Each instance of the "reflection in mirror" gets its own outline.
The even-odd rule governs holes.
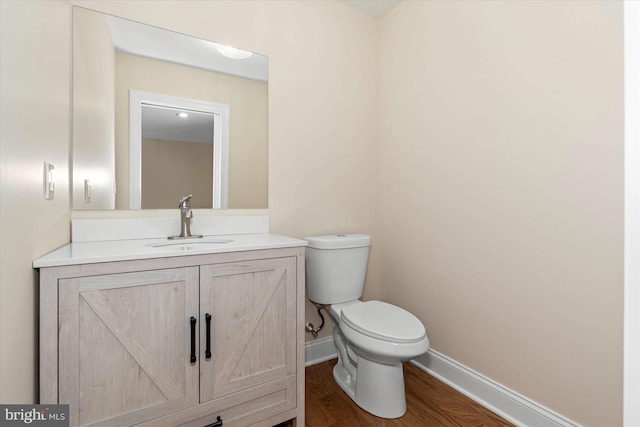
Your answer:
[[[222,45],[88,10],[74,5],[73,30],[73,209],[116,209],[175,208],[180,197],[193,193],[192,206],[200,208],[266,208],[268,183],[267,94],[267,57],[233,49],[230,55],[246,59],[229,58],[218,53]],[[178,113],[187,113],[189,117],[181,118]]]
[[[143,197],[131,202],[131,208],[173,208],[182,195],[193,194],[195,198],[192,208],[212,207],[213,183],[212,164],[213,160],[214,118],[212,113],[174,108],[151,104],[143,104],[141,108],[141,171],[139,196]],[[175,177],[167,179],[166,171],[183,171]]]
[[[129,111],[130,135],[130,205],[131,209],[148,208],[175,208],[175,201],[187,194],[193,194],[192,208],[224,208],[228,207],[229,131],[229,106],[165,95],[131,90]]]

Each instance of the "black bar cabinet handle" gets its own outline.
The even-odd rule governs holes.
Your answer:
[[[217,419],[217,421],[211,424],[204,426],[207,427],[221,427],[223,426],[223,422],[220,416],[218,416]]]
[[[211,322],[212,316],[208,313],[205,314],[206,328],[206,343],[205,356],[207,359],[211,358]]]
[[[195,363],[197,359],[195,354],[196,352],[196,318],[192,316],[190,318],[191,340],[191,350],[190,361],[191,363]]]

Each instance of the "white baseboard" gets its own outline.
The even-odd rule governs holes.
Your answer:
[[[509,389],[457,362],[431,349],[427,353],[411,361],[415,365],[498,415],[519,426],[544,427],[580,427],[580,425],[555,413],[547,408]]]
[[[310,366],[330,359],[337,358],[337,352],[333,340],[333,336],[322,338],[311,341],[307,341],[305,344],[305,366]]]
[[[580,425],[509,389],[457,362],[431,349],[427,353],[411,361],[416,366],[495,413],[518,426],[525,427],[581,427]],[[308,342],[305,345],[306,367],[337,357],[332,336]]]

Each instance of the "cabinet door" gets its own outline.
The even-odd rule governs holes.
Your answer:
[[[295,257],[289,257],[201,266],[200,312],[202,325],[206,326],[206,314],[211,316],[210,346],[212,354],[208,358],[206,352],[206,327],[202,327],[200,362],[200,401],[205,402],[221,396],[295,373],[296,359],[296,268]]]
[[[70,421],[72,426],[98,425],[130,425],[197,404],[198,365],[190,361],[191,339],[190,316],[197,318],[199,275],[198,267],[192,267],[59,280],[59,403],[70,403]]]

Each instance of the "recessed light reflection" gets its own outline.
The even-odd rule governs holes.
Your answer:
[[[252,56],[252,52],[236,48],[226,45],[218,45],[216,48],[219,53],[226,57],[237,60],[246,59]]]
[[[183,118],[188,118],[189,116],[189,114],[185,112],[180,112],[176,114],[178,117]]]

